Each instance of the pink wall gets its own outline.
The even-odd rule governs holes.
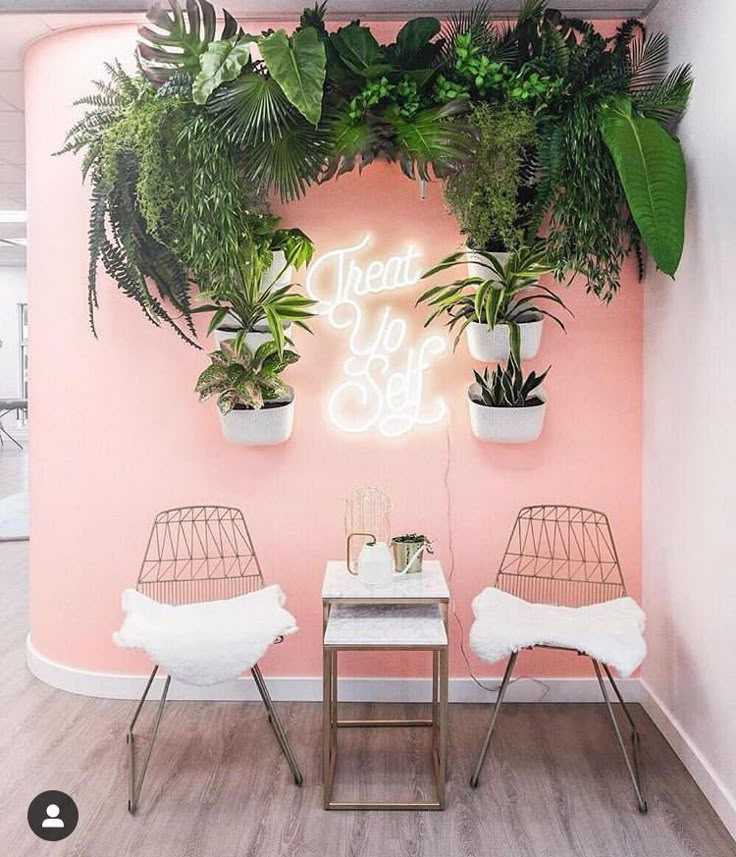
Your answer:
[[[434,366],[428,376],[434,394],[444,396],[450,408],[449,423],[423,427],[397,439],[343,434],[326,420],[325,401],[339,374],[346,343],[321,319],[313,337],[299,334],[297,343],[304,356],[288,377],[298,394],[295,436],[283,447],[254,449],[228,445],[222,438],[214,404],[199,404],[191,388],[206,359],[167,331],[153,328],[104,276],[100,284],[99,341],[88,331],[86,308],[87,191],[81,184],[77,159],[50,157],[79,113],[71,101],[88,92],[105,59],[132,57],[133,29],[123,26],[65,32],[36,44],[29,52],[26,71],[32,403],[31,454],[31,627],[34,647],[48,658],[77,667],[110,672],[145,672],[146,658],[114,648],[110,635],[120,622],[119,592],[134,583],[151,519],[159,508],[198,503],[232,504],[244,508],[268,579],[282,583],[302,633],[268,655],[267,672],[284,675],[320,674],[320,591],[324,561],[343,554],[343,500],[353,486],[366,482],[383,484],[395,500],[394,530],[422,530],[436,538],[439,558],[449,570],[449,532],[452,527],[455,562],[451,592],[467,633],[470,599],[490,580],[517,508],[528,503],[568,501],[609,511],[632,594],[639,593],[640,545],[642,292],[630,269],[620,297],[604,308],[576,285],[564,295],[575,315],[566,335],[547,326],[538,367],[554,364],[546,386],[550,403],[542,440],[520,448],[485,445],[471,437],[464,398],[472,365],[464,345]],[[410,242],[420,248],[428,265],[460,242],[453,219],[444,211],[439,185],[430,186],[427,201],[419,201],[417,186],[400,175],[398,168],[380,164],[317,189],[284,214],[312,234],[321,252],[354,242],[368,230],[375,236],[377,255],[399,252]],[[575,675],[576,658],[538,652],[522,669],[542,675]],[[423,316],[411,310],[418,289],[393,295],[392,308],[410,318],[418,336]],[[453,623],[452,674],[467,674],[458,649],[459,628]],[[384,673],[374,660],[355,661],[355,674]],[[396,658],[399,674],[417,673],[417,661]],[[475,663],[480,674],[498,673]]]

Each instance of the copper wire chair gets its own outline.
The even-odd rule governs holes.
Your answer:
[[[573,607],[603,602],[625,596],[626,589],[609,521],[604,512],[573,506],[540,505],[522,508],[519,512],[496,576],[495,587],[531,602]],[[634,789],[640,813],[647,813],[647,805],[642,793],[639,764],[640,735],[608,666],[591,658],[593,666],[610,719]],[[500,686],[489,726],[470,783],[476,789],[518,655],[516,651],[510,657]],[[631,759],[627,751],[620,727],[603,678],[602,667],[631,729]],[[561,645],[543,647],[571,651]]]
[[[190,506],[162,511],[155,517],[137,582],[137,590],[158,601],[174,605],[231,598],[256,591],[264,585],[261,568],[242,512],[235,508],[215,506]],[[140,772],[136,778],[135,738],[134,729],[159,667],[155,665],[150,675],[127,732],[129,751],[129,788],[128,811],[135,813],[161,720],[172,677],[166,677]],[[268,718],[297,785],[302,785],[303,778],[259,667],[256,663],[251,673],[268,714]]]

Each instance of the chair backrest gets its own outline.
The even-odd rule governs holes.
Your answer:
[[[179,604],[226,599],[258,590],[263,586],[262,573],[243,514],[239,509],[219,506],[191,506],[162,511],[155,517],[137,582],[137,589],[157,601],[172,604]]]
[[[541,505],[522,508],[519,512],[496,577],[495,586],[529,601],[572,607],[607,601],[625,595],[626,589],[609,521],[603,512],[574,506]]]

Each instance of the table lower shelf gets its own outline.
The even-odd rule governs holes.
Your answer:
[[[444,646],[426,646],[427,650],[432,651],[433,671],[431,710],[432,718],[364,718],[342,719],[338,717],[337,671],[339,648],[325,646],[324,653],[323,696],[323,760],[324,808],[331,810],[443,810],[445,806],[445,788],[447,757],[448,706],[448,650],[446,642]],[[340,729],[373,728],[397,728],[419,727],[432,729],[431,757],[435,791],[435,800],[333,800],[333,792],[338,755],[337,736]]]

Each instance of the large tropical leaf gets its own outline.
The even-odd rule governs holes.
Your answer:
[[[258,44],[265,63],[274,80],[280,85],[289,100],[312,125],[317,125],[321,117],[323,92],[326,69],[326,57],[324,45],[313,28],[308,28],[294,33],[291,38],[282,29],[260,39]]]
[[[360,170],[374,161],[377,141],[374,129],[366,119],[355,124],[344,110],[326,118],[325,125],[329,141],[329,151],[327,167],[319,181],[325,181],[335,176],[339,176],[357,167]]]
[[[397,106],[393,105],[384,112],[385,119],[392,126],[397,157],[405,175],[413,179],[417,177],[425,181],[432,180],[428,169],[431,165],[436,176],[441,177],[458,169],[472,155],[472,138],[468,129],[457,117],[467,109],[465,102],[453,101],[439,107],[423,110],[411,117],[404,117]]]
[[[200,70],[193,82],[192,89],[192,99],[197,104],[205,104],[214,90],[223,84],[234,80],[239,76],[242,69],[250,60],[250,48],[248,43],[239,41],[237,37],[210,43],[200,59]]]
[[[329,140],[322,127],[314,128],[298,112],[293,122],[284,124],[272,141],[266,138],[249,142],[244,148],[243,179],[253,184],[255,190],[268,194],[274,190],[285,203],[302,197],[309,184],[316,180],[330,152]]]
[[[280,86],[266,71],[248,71],[231,83],[220,88],[209,101],[207,107],[218,120],[232,142],[240,148],[266,141],[273,142],[281,136],[284,129],[296,122],[297,111],[290,103]]]
[[[217,37],[216,8],[207,0],[187,0],[183,8],[177,0],[153,0],[147,14],[148,24],[138,28],[139,41],[138,52],[143,72],[150,81],[157,85],[165,83],[173,74],[184,72],[194,77],[200,70],[200,57]],[[239,29],[235,20],[227,11],[223,11],[224,24],[219,38],[229,39],[236,35]]]
[[[422,17],[409,20],[398,33],[395,45],[389,46],[390,55],[402,69],[427,68],[433,64],[442,47],[442,41],[432,43],[432,39],[440,32],[441,26],[439,21],[432,17]]]
[[[382,48],[372,34],[369,28],[360,26],[356,21],[330,35],[330,43],[343,63],[354,73],[365,78],[371,78],[379,76],[392,68],[386,63]]]
[[[679,142],[672,137],[655,120],[634,114],[631,100],[617,97],[608,102],[601,110],[600,125],[603,138],[611,154],[620,178],[632,216],[658,267],[673,276],[679,263],[683,247],[687,180],[684,159]]]

